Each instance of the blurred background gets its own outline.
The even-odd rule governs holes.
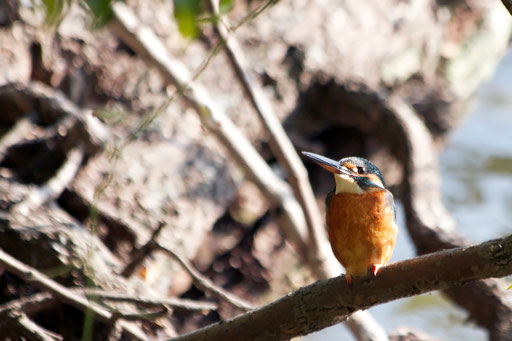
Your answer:
[[[405,260],[418,254],[406,228],[407,213],[400,199],[406,195],[404,141],[389,115],[388,97],[397,96],[411,107],[432,138],[432,148],[438,155],[442,202],[450,214],[439,224],[454,227],[469,244],[510,235],[512,228],[512,94],[511,16],[500,1],[383,0],[373,4],[354,0],[238,1],[169,0],[114,2],[105,0],[4,0],[0,7],[0,249],[69,288],[86,287],[119,292],[129,296],[192,300],[200,306],[194,309],[162,303],[169,311],[163,316],[133,322],[150,339],[166,339],[233,316],[242,311],[201,284],[178,260],[185,261],[212,284],[258,307],[316,280],[343,272],[340,267],[323,277],[309,264],[286,228],[291,218],[273,193],[278,188],[293,192],[289,171],[275,151],[271,133],[255,112],[263,111],[282,124],[296,152],[307,150],[337,159],[350,155],[364,156],[379,166],[398,203],[399,236],[392,261]],[[501,340],[498,333],[439,291],[372,307],[369,311],[389,336],[397,337],[399,327],[413,328],[442,340]],[[95,321],[67,301],[25,313],[42,328],[67,340],[136,339],[125,330],[116,337],[107,322]],[[9,270],[0,259],[0,305],[18,301],[43,290]],[[323,222],[325,197],[334,185],[332,177],[312,163],[305,163]],[[305,340],[356,339],[344,326],[338,325],[301,338]],[[12,318],[0,325],[0,338],[16,340],[25,328]],[[139,313],[142,307],[102,302],[108,309]],[[510,304],[496,315],[491,304],[488,314],[506,320],[512,308]],[[254,167],[263,172],[270,185],[254,174]],[[319,250],[332,257],[328,245],[320,243]],[[497,290],[496,296],[505,300],[509,292]],[[244,146],[238,156],[236,145]]]

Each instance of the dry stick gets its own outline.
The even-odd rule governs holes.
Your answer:
[[[502,0],[503,5],[504,5],[510,14],[512,15],[512,0]]]
[[[18,143],[25,139],[30,131],[36,126],[33,122],[35,117],[35,113],[29,113],[23,118],[17,121],[15,125],[5,134],[0,138],[0,157],[3,158],[6,152],[9,147]]]
[[[72,291],[49,278],[38,271],[19,261],[0,249],[0,265],[4,266],[6,270],[14,274],[20,278],[31,283],[35,286],[42,290],[47,290],[64,302],[84,312],[90,310],[94,312],[96,317],[100,320],[110,324],[113,318],[113,314],[103,308],[81,296],[76,294]],[[138,340],[147,340],[146,335],[134,324],[123,321],[119,321],[123,329],[128,334]]]
[[[214,14],[219,17],[218,23],[214,25],[217,34],[223,42],[224,50],[232,67],[253,107],[256,111],[270,137],[270,147],[285,170],[294,193],[304,211],[308,230],[308,237],[307,263],[319,279],[323,279],[339,275],[338,269],[329,266],[327,260],[330,255],[325,254],[329,247],[321,247],[328,242],[324,232],[324,223],[309,180],[307,171],[279,120],[275,114],[270,103],[259,85],[249,74],[243,51],[234,37],[229,35],[226,27],[227,19],[219,15],[218,0],[209,0]],[[348,327],[357,339],[361,341],[381,341],[388,340],[387,334],[382,326],[373,318],[369,312],[359,312],[346,321]]]
[[[465,284],[475,280],[492,277],[502,277],[512,274],[512,235],[505,238],[489,241],[478,245],[442,251],[391,264],[381,269],[376,279],[371,275],[358,279],[349,287],[346,283],[345,276],[324,280],[302,288],[260,308],[172,339],[172,341],[247,340],[284,340],[311,333],[342,321],[347,318],[355,311],[398,299]]]
[[[0,86],[0,94],[12,93],[19,96],[18,101],[30,100],[35,108],[31,108],[34,110],[42,109],[48,111],[62,113],[75,119],[80,125],[80,132],[85,135],[81,142],[86,142],[86,152],[95,151],[102,147],[110,137],[109,129],[89,112],[80,109],[60,92],[42,83],[36,82],[31,82],[27,84],[12,83]],[[25,105],[28,103],[22,103]]]
[[[117,2],[111,5],[115,17],[110,24],[111,30],[125,43],[142,56],[147,57],[163,76],[167,83],[174,84],[187,103],[197,112],[203,125],[219,139],[239,164],[264,193],[271,203],[280,206],[287,221],[283,226],[289,240],[293,242],[299,254],[307,260],[307,247],[305,241],[306,224],[303,212],[292,191],[287,183],[279,179],[246,138],[227,116],[216,105],[211,99],[206,89],[193,80],[185,65],[171,56],[161,41],[148,27],[142,26],[131,10],[121,2]]]
[[[24,336],[29,340],[52,341],[63,340],[63,337],[40,326],[30,319],[26,314],[22,313],[21,314],[13,313],[10,319],[14,319],[16,324],[23,330],[19,332]]]
[[[116,322],[111,326],[111,329],[108,335],[107,341],[117,341],[122,340],[122,328],[119,327],[119,325],[118,321],[114,321]]]
[[[113,312],[114,315],[116,315],[116,319],[121,319],[129,321],[139,321],[154,320],[160,317],[167,315],[169,311],[165,306],[161,305],[157,309],[153,311],[149,311],[134,313]]]
[[[53,295],[47,292],[39,293],[30,296],[24,297],[10,301],[0,305],[0,321],[8,314],[12,312],[20,312],[25,313],[28,315],[34,314],[39,312],[53,307],[57,302],[57,301]]]
[[[225,25],[229,25],[226,18],[219,16],[218,0],[210,0],[211,6],[215,15],[220,19],[214,27],[218,36],[223,42],[224,50],[233,69],[246,95],[259,117],[270,138],[270,146],[279,163],[284,169],[295,195],[304,211],[308,229],[308,246],[312,249],[308,252],[314,257],[320,256],[320,241],[325,237],[323,220],[310,184],[307,171],[288,136],[258,82],[254,81],[249,73],[244,54],[237,41],[233,36],[229,36]],[[320,257],[319,262],[324,258]]]
[[[41,186],[36,188],[30,192],[24,200],[12,207],[11,212],[15,212],[22,215],[27,215],[32,210],[36,209],[46,202],[59,196],[74,178],[79,168],[84,156],[84,152],[82,147],[76,147],[68,153],[66,162],[61,167],[55,175],[48,182]]]
[[[121,273],[122,276],[127,278],[131,276],[135,270],[139,265],[152,251],[155,247],[156,240],[157,240],[159,235],[163,229],[167,225],[163,222],[160,222],[156,229],[153,232],[148,241],[145,245],[140,248],[136,249],[133,255],[130,263],[125,267]]]
[[[93,297],[108,301],[125,302],[149,306],[159,306],[164,305],[173,308],[192,312],[197,311],[214,310],[218,309],[216,303],[183,299],[173,297],[167,298],[158,298],[139,296],[132,296],[114,292],[110,292],[99,289],[77,288],[76,290],[83,293],[88,297]],[[2,311],[0,305],[0,317]]]
[[[210,280],[197,271],[189,261],[182,257],[172,250],[158,243],[157,243],[156,247],[180,263],[180,264],[194,280],[195,285],[202,290],[204,290],[220,298],[220,299],[241,310],[246,311],[250,310],[254,308],[250,303],[216,285]]]

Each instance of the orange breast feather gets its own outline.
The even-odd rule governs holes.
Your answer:
[[[385,265],[391,257],[397,234],[397,228],[394,217],[394,208],[391,194],[385,190],[362,194],[341,193],[332,195],[329,202],[326,216],[328,230],[328,234],[332,249],[339,262],[343,265],[350,276],[361,276],[366,274],[370,266],[377,265]]]

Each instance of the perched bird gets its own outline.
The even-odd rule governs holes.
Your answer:
[[[335,189],[328,194],[326,201],[326,222],[329,240],[334,254],[337,259],[346,269],[346,280],[349,285],[353,277],[366,275],[371,270],[376,277],[379,268],[386,264],[391,257],[394,247],[398,230],[396,222],[396,214],[393,196],[385,187],[385,181],[378,168],[371,161],[358,157],[349,157],[336,161],[314,153],[302,152],[306,156],[314,161],[328,171],[334,174],[335,182]]]

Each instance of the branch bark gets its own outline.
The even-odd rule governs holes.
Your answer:
[[[287,295],[265,306],[233,318],[172,339],[172,341],[213,340],[232,340],[236,339],[253,340],[284,340],[314,332],[344,320],[356,311],[401,298],[462,285],[475,280],[492,277],[503,277],[512,273],[512,235],[504,238],[486,242],[478,245],[442,251],[391,264],[380,271],[377,279],[370,276],[357,279],[348,287],[343,276],[317,282]]]

